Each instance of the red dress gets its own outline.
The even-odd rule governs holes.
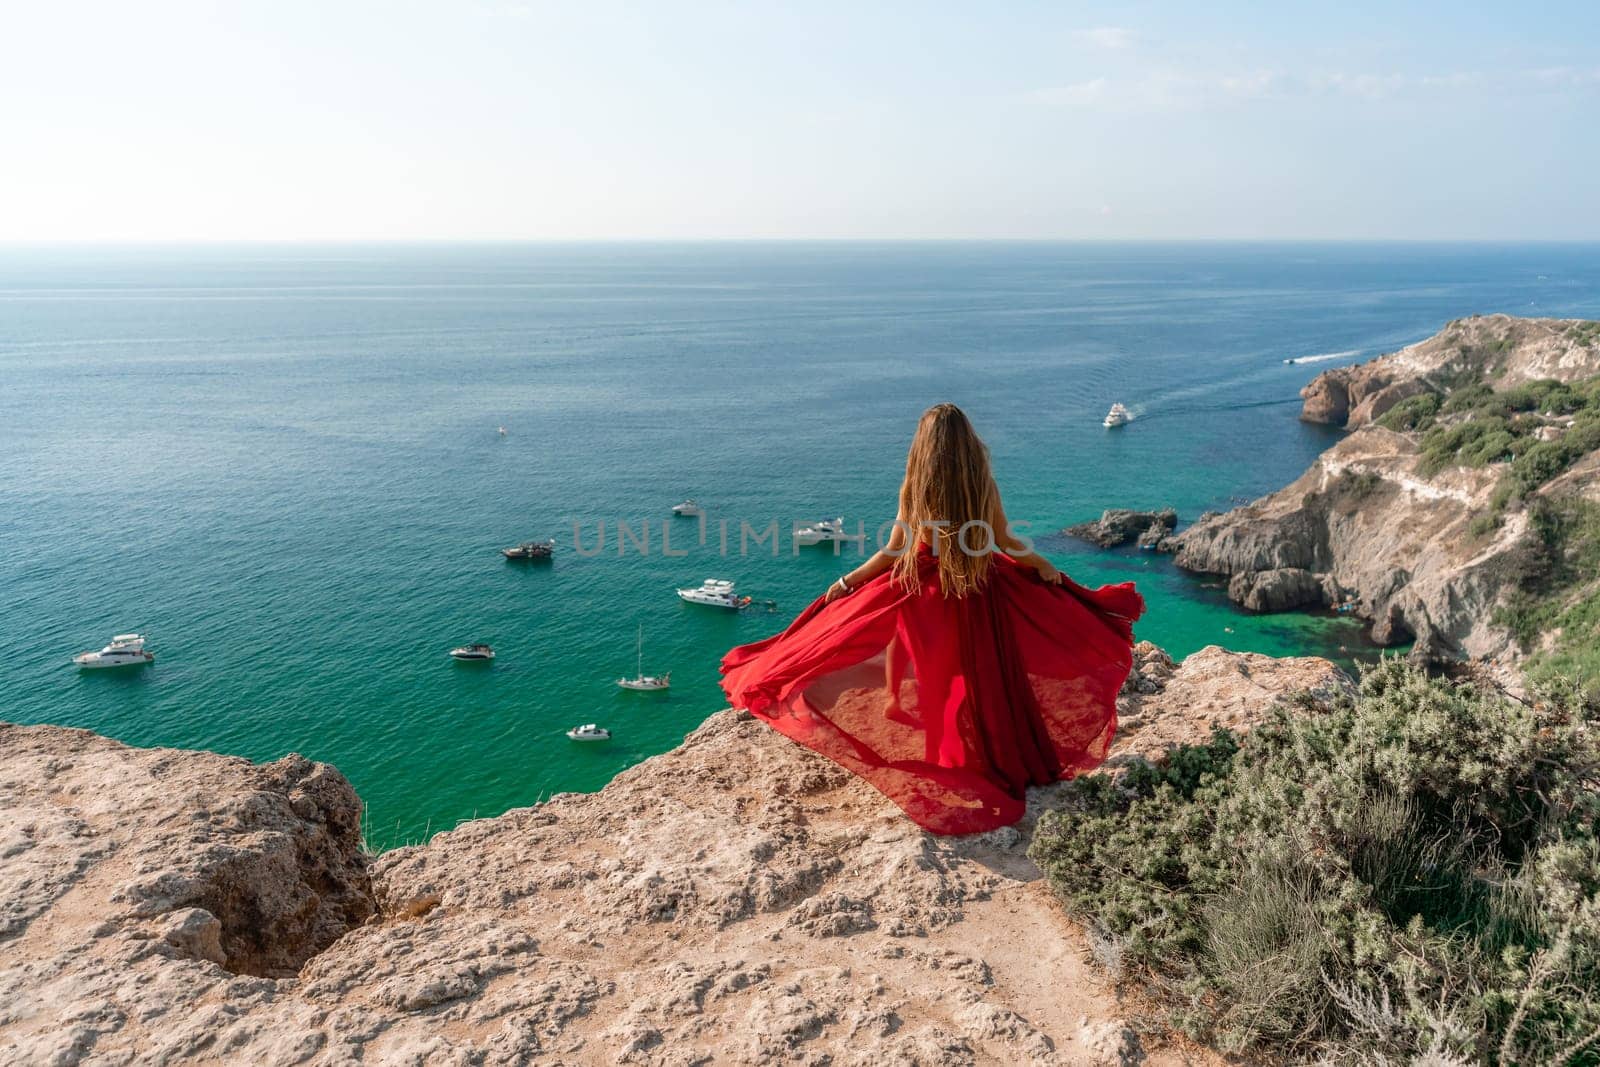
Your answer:
[[[923,827],[940,835],[980,832],[1011,824],[1023,815],[1026,789],[1091,770],[1106,758],[1116,729],[1116,695],[1131,668],[1132,624],[1143,611],[1143,601],[1130,582],[1089,590],[1064,578],[1061,585],[1044,583],[1033,570],[997,554],[983,592],[949,599],[940,593],[936,560],[922,549],[919,593],[907,593],[885,572],[831,605],[818,598],[782,634],[731,650],[722,660],[722,686],[733,706],[746,708],[781,732],[865,778]]]

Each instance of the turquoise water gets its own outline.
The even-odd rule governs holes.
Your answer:
[[[0,718],[84,726],[133,743],[203,747],[265,760],[293,750],[337,764],[368,800],[370,840],[381,847],[566,790],[595,789],[622,767],[671,746],[720,703],[714,665],[726,647],[772,633],[853,562],[821,550],[737,558],[738,527],[835,515],[886,521],[916,414],[939,399],[962,403],[990,442],[1009,513],[1044,533],[1112,506],[1177,506],[1185,518],[1291,481],[1334,436],[1297,422],[1296,390],[1317,371],[1401,346],[1471,311],[1593,316],[1600,307],[1600,249],[1586,246],[842,244],[4,248],[0,261]],[[1144,553],[1094,551],[1048,536],[1041,546],[1087,584],[1135,578],[1150,603],[1138,632],[1181,655],[1211,642],[1270,652],[1367,652],[1349,620],[1241,615],[1220,594]],[[67,658],[129,628],[149,634],[158,663],[130,673],[76,673]],[[670,505],[691,494],[733,525],[733,559],[694,543],[692,521],[673,526],[675,558],[659,553]],[[673,588],[723,576],[779,608],[734,615],[680,604]],[[646,671],[673,671],[670,694],[624,694],[612,682],[632,669],[637,625],[645,628]],[[544,535],[561,542],[553,565],[508,565],[498,547]],[[616,555],[616,521],[653,522],[651,555]],[[472,639],[492,642],[500,656],[489,668],[452,664],[445,650]],[[561,731],[591,719],[617,731],[610,745],[576,746]],[[608,552],[585,559],[572,550],[574,522],[590,543],[604,520]],[[1113,399],[1141,416],[1118,433],[1098,425]],[[1286,367],[1283,358],[1337,353],[1332,360]]]

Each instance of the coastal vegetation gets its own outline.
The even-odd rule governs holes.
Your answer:
[[[1494,621],[1510,631],[1530,657],[1525,670],[1534,681],[1573,679],[1592,695],[1600,694],[1600,593],[1595,584],[1600,574],[1600,504],[1575,497],[1538,497],[1529,505],[1529,517],[1533,536],[1526,548],[1522,579],[1495,613]]]
[[[1519,561],[1519,581],[1494,612],[1494,622],[1509,631],[1529,656],[1528,673],[1535,679],[1575,678],[1600,693],[1600,612],[1592,582],[1600,572],[1600,505],[1571,494],[1540,493],[1541,489],[1600,447],[1600,375],[1569,383],[1545,379],[1498,391],[1478,375],[1458,380],[1448,392],[1423,392],[1400,401],[1376,421],[1387,430],[1419,435],[1422,473],[1431,475],[1452,466],[1504,465],[1488,510],[1473,519],[1469,532],[1481,539],[1500,527],[1508,510],[1526,509],[1532,534]],[[1583,341],[1600,334],[1600,323],[1574,325]]]
[[[1574,1064],[1600,1064],[1600,738],[1597,706],[1577,690],[1548,688],[1524,702],[1483,684],[1437,679],[1392,658],[1363,674],[1358,694],[1310,714],[1287,708],[1242,738],[1218,730],[1208,743],[1177,749],[1158,766],[1137,765],[1117,779],[1094,775],[1071,785],[1065,807],[1042,817],[1031,852],[1065,906],[1120,955],[1123,977],[1147,985],[1176,1027],[1229,1051],[1341,1063],[1391,1063]]]

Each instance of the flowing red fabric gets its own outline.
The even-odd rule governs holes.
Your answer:
[[[1007,556],[996,555],[984,591],[960,599],[940,593],[936,559],[924,551],[919,561],[920,590],[908,593],[886,572],[829,605],[817,599],[782,634],[731,650],[722,660],[722,686],[733,706],[746,708],[782,733],[863,777],[926,829],[943,835],[981,832],[1012,824],[1024,814],[1025,789],[1092,770],[1108,755],[1116,725],[1116,696],[1132,665],[1132,624],[1143,611],[1143,601],[1130,582],[1091,590],[1070,581],[1050,585]]]

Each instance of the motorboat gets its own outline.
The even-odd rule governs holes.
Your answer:
[[[701,517],[705,511],[691,498],[673,506],[672,511],[675,517]]]
[[[494,660],[495,654],[493,650],[488,644],[478,643],[452,648],[449,653],[452,658],[459,661],[477,662]]]
[[[642,626],[641,624],[636,645],[636,675],[632,678],[619,678],[616,684],[621,688],[634,691],[659,691],[668,689],[670,685],[670,672],[662,676],[645,676],[642,672]]]
[[[143,665],[154,661],[155,655],[145,649],[145,637],[135,633],[114,635],[109,644],[97,651],[85,652],[73,657],[73,663],[81,669],[102,669]]]
[[[501,549],[502,553],[508,560],[547,560],[552,557],[556,542],[552,539],[539,541],[528,541],[509,548]]]
[[[852,543],[864,540],[865,536],[864,531],[853,534],[846,532],[844,517],[839,517],[834,519],[822,520],[797,529],[794,533],[795,544],[806,546],[829,543]]]
[[[1124,425],[1132,420],[1133,416],[1121,402],[1113,403],[1102,424],[1109,429]]]
[[[592,742],[607,741],[611,739],[611,732],[607,729],[591,723],[578,726],[566,731],[566,736],[573,741],[584,742]]]
[[[502,437],[507,436],[508,432],[506,427],[503,425],[497,426],[497,434]]]
[[[751,602],[751,597],[736,595],[734,581],[711,578],[705,580],[700,587],[691,589],[677,589],[677,595],[686,602],[721,608],[737,610],[747,607]]]

